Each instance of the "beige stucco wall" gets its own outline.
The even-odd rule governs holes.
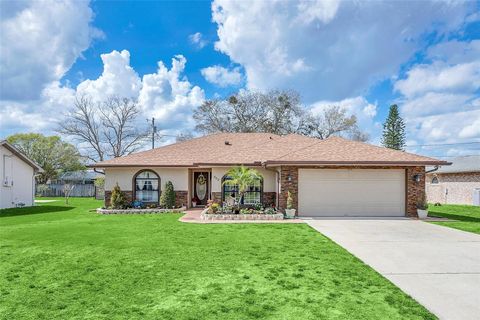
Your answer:
[[[19,203],[23,203],[27,206],[32,206],[34,203],[34,170],[31,166],[2,146],[0,146],[0,209],[14,207]],[[4,181],[6,177],[5,166],[5,158],[8,157],[11,159],[11,168],[8,186],[4,186]]]
[[[186,191],[188,190],[188,168],[138,168],[134,168],[109,168],[105,169],[105,190],[112,190],[116,183],[118,183],[121,189],[125,191],[131,191],[133,186],[133,178],[135,174],[141,170],[147,169],[152,170],[159,175],[161,182],[161,189],[163,190],[166,182],[170,180],[173,184],[175,190]]]
[[[426,184],[427,198],[430,203],[455,204],[464,204],[473,205],[473,194],[475,189],[480,188],[480,172],[475,173],[457,173],[431,174],[427,175]],[[435,175],[438,178],[439,184],[432,184],[431,181]]]
[[[277,192],[276,185],[276,181],[275,183],[276,176],[275,172],[262,168],[254,167],[262,176],[264,180],[264,184],[263,189],[264,192]],[[222,177],[226,174],[230,167],[213,167],[212,170],[212,192],[221,192],[222,188],[221,183]]]

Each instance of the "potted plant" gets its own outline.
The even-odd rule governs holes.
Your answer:
[[[195,207],[198,205],[196,204],[200,202],[200,201],[197,196],[194,196],[192,199],[192,206]]]
[[[419,219],[423,219],[427,218],[428,212],[428,205],[425,193],[422,193],[422,194],[418,200],[417,203],[417,214]]]
[[[287,218],[294,218],[295,216],[296,210],[297,209],[293,208],[293,199],[290,191],[288,191],[287,196],[287,207],[285,210],[285,214]]]

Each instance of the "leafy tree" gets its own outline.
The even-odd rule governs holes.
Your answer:
[[[85,169],[81,156],[75,146],[66,142],[62,141],[60,137],[56,136],[45,136],[41,134],[34,133],[16,134],[7,137],[7,141],[12,144],[24,154],[42,167],[44,171],[37,176],[37,182],[44,185],[49,179],[54,179],[63,172],[81,170]]]
[[[118,184],[118,182],[113,189],[112,192],[110,202],[112,208],[115,209],[121,209],[125,207],[126,201],[125,197]]]
[[[239,200],[237,204],[238,209],[240,209],[240,204],[241,200],[246,192],[248,191],[249,187],[261,178],[261,176],[257,170],[250,168],[242,166],[238,166],[230,169],[226,174],[229,178],[229,179],[224,180],[223,184],[231,186],[238,186]]]
[[[198,108],[194,112],[193,118],[196,122],[196,129],[204,133],[225,132],[264,132],[282,135],[292,133],[297,133],[324,139],[332,135],[341,135],[351,139],[364,141],[368,139],[368,135],[360,131],[357,125],[357,118],[353,115],[348,115],[346,109],[335,106],[327,108],[320,114],[314,114],[307,110],[301,105],[298,93],[291,91],[271,91],[266,93],[251,91],[242,91],[225,99],[217,99],[207,100]]]
[[[160,199],[160,205],[164,208],[172,209],[175,205],[175,195],[173,183],[171,181],[167,181],[165,185],[165,189],[162,193]]]
[[[382,145],[388,148],[399,150],[404,150],[406,137],[405,130],[405,125],[403,119],[400,117],[398,107],[397,105],[391,105],[388,116],[383,126],[383,130]]]

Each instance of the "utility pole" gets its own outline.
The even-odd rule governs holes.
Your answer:
[[[152,149],[156,148],[155,147],[155,135],[157,131],[157,127],[155,125],[155,119],[156,118],[152,117],[151,122],[151,124],[149,118],[148,120],[147,118],[147,122],[151,125],[152,131],[152,137],[151,135],[152,143]]]

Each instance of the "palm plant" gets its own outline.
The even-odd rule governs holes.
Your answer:
[[[240,204],[241,200],[252,184],[261,179],[261,176],[257,170],[250,168],[246,167],[242,166],[232,167],[227,173],[228,179],[223,180],[223,185],[237,186],[239,198],[237,202],[237,209],[240,210]]]

